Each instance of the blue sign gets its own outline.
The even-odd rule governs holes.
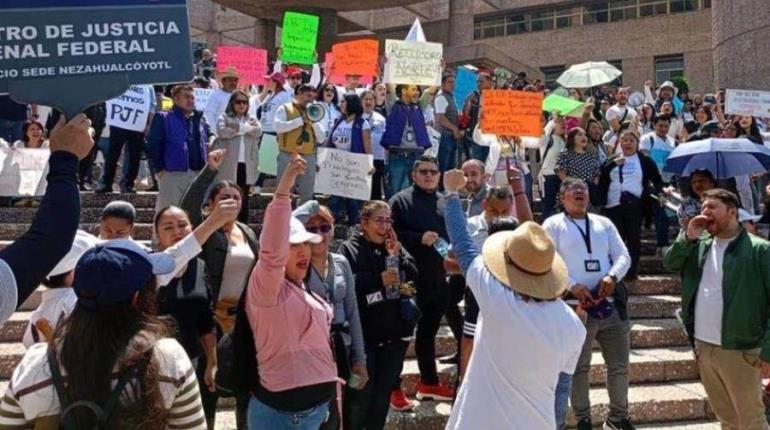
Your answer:
[[[455,102],[458,110],[462,110],[464,106],[465,101],[470,94],[476,91],[478,78],[477,73],[464,67],[458,67],[456,75],[455,90]]]
[[[70,117],[88,106],[120,95],[132,84],[145,84],[187,82],[193,77],[192,58],[186,0],[5,0],[0,3],[0,93],[9,93],[18,102],[35,103],[56,107]]]

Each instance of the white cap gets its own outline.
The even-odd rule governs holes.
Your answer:
[[[77,230],[71,249],[59,262],[47,276],[50,277],[63,274],[74,270],[78,261],[84,253],[98,244],[98,239],[94,236],[82,230]]]
[[[751,222],[755,223],[763,216],[759,215],[753,215],[751,214],[747,211],[745,209],[739,208],[738,213],[738,219],[740,223],[749,222]]]
[[[290,231],[289,244],[298,244],[306,242],[317,244],[323,241],[323,237],[317,234],[311,233],[307,231],[302,223],[296,217],[292,216],[290,223]]]

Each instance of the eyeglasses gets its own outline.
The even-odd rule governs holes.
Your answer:
[[[391,218],[381,217],[367,218],[369,217],[365,218],[365,219],[369,220],[374,223],[379,225],[383,225],[387,224],[388,225],[393,223],[393,221]]]
[[[309,226],[305,228],[309,232],[317,234],[325,234],[331,231],[332,227],[331,225],[327,224],[322,224],[324,225],[316,226]]]
[[[418,169],[417,172],[421,175],[426,176],[430,175],[434,176],[439,174],[439,170],[435,169]]]
[[[241,104],[246,105],[250,102],[247,100],[236,100],[232,103],[237,104]]]

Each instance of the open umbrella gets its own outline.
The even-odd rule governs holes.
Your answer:
[[[737,139],[725,139],[709,138],[703,140],[685,143],[680,145],[669,155],[663,169],[666,172],[681,176],[690,176],[691,172],[700,169],[707,169],[718,179],[724,179],[732,177],[757,173],[764,173],[770,170],[770,149],[764,145],[757,144],[745,138]]]
[[[606,62],[601,62],[588,62],[572,66],[567,70],[557,79],[557,83],[567,88],[589,88],[611,82],[623,73],[613,66]]]

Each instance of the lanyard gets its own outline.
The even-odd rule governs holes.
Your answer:
[[[573,218],[565,214],[565,217],[577,228],[581,235],[583,239],[586,246],[587,251],[590,257],[592,254],[592,249],[590,233],[590,221],[588,216],[586,213],[585,222],[585,231],[577,224]]]

